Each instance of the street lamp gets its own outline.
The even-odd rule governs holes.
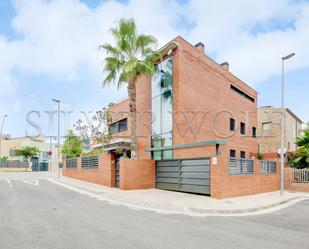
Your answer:
[[[285,121],[284,108],[284,61],[289,59],[295,55],[295,53],[291,53],[281,58],[282,60],[282,80],[281,99],[281,140],[280,159],[281,163],[280,174],[280,195],[282,196],[284,193],[284,152],[284,125]]]
[[[4,115],[2,119],[1,129],[0,134],[0,157],[1,155],[1,147],[2,143],[3,129],[5,118],[9,115]]]
[[[57,176],[59,179],[60,175],[60,100],[54,99],[51,100],[55,102],[56,102],[58,106],[58,136],[57,134],[58,142],[57,148],[58,150],[58,154],[57,159],[58,163]]]

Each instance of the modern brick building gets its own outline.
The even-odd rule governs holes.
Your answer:
[[[256,136],[257,128],[257,92],[230,72],[228,62],[218,64],[205,54],[205,47],[201,42],[194,46],[178,36],[159,50],[163,57],[157,64],[158,73],[151,78],[141,75],[138,80],[136,87],[137,115],[137,151],[138,159],[133,164],[129,159],[119,161],[119,155],[114,152],[125,151],[129,152],[130,148],[128,100],[123,101],[110,107],[114,122],[111,126],[114,134],[111,143],[104,146],[107,152],[105,156],[111,158],[111,162],[115,162],[110,171],[115,183],[110,186],[117,185],[126,189],[138,188],[139,180],[143,186],[197,193],[209,194],[216,198],[220,198],[273,191],[279,188],[279,180],[276,164],[266,170],[261,166],[259,161],[250,158],[250,154],[257,153],[258,145]],[[134,186],[126,184],[129,178]],[[136,178],[137,171],[140,177]]]

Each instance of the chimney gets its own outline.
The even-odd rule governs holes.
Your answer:
[[[195,46],[198,50],[204,54],[206,52],[204,50],[205,46],[202,42],[198,42]]]
[[[225,70],[229,71],[229,63],[228,62],[224,62],[220,64]]]

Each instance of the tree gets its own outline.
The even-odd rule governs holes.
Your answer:
[[[74,127],[79,133],[83,141],[89,141],[90,138],[96,140],[96,143],[100,143],[103,145],[109,143],[112,137],[112,135],[111,131],[109,127],[112,122],[112,116],[108,108],[112,106],[114,104],[110,103],[107,108],[105,107],[101,109],[103,110],[96,111],[94,115],[91,116],[91,120],[87,120],[89,124],[85,124],[81,119],[77,120],[76,125],[75,123]],[[100,148],[94,151],[99,153]]]
[[[29,163],[31,161],[29,160],[33,157],[38,155],[40,151],[36,146],[27,146],[23,147],[19,149],[14,149],[15,154],[18,156],[23,156],[26,161],[27,159]]]
[[[301,147],[302,146],[309,148],[309,122],[307,125],[307,128],[303,130],[303,136],[301,138],[297,138],[297,143],[296,141],[297,146]]]
[[[111,30],[115,40],[115,46],[109,44],[105,44],[100,47],[106,51],[107,55],[105,59],[105,64],[104,71],[106,75],[103,81],[104,86],[112,83],[116,83],[118,88],[124,85],[127,85],[129,103],[131,135],[131,158],[137,158],[136,149],[137,151],[136,135],[136,83],[139,76],[143,74],[151,77],[156,71],[154,60],[161,55],[153,50],[158,41],[152,36],[142,34],[138,35],[134,19],[125,20],[121,19],[117,27],[112,29]]]
[[[309,125],[307,125],[307,127],[303,132],[303,136],[297,139],[296,145],[300,147],[293,153],[288,156],[288,160],[289,166],[297,168],[308,168],[309,166]]]
[[[4,162],[8,161],[9,157],[8,159],[8,156],[4,156],[0,157],[0,162]]]
[[[65,140],[61,149],[61,153],[63,157],[75,158],[81,155],[83,150],[82,146],[82,142],[80,138],[74,134],[72,130],[69,130]]]

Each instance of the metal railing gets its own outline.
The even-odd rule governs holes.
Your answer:
[[[293,169],[293,182],[296,183],[308,183],[309,185],[309,169]]]
[[[29,164],[28,162],[14,161],[0,161],[0,168],[29,168]]]
[[[249,175],[253,174],[254,170],[254,161],[251,159],[243,159],[233,158],[229,158],[229,174],[232,175]]]
[[[68,158],[66,162],[66,167],[69,168],[77,168],[77,158]]]
[[[99,162],[98,155],[95,155],[91,156],[84,156],[81,158],[82,164],[82,168],[98,168]]]
[[[276,161],[270,160],[260,160],[260,173],[263,174],[272,174],[276,173]]]

